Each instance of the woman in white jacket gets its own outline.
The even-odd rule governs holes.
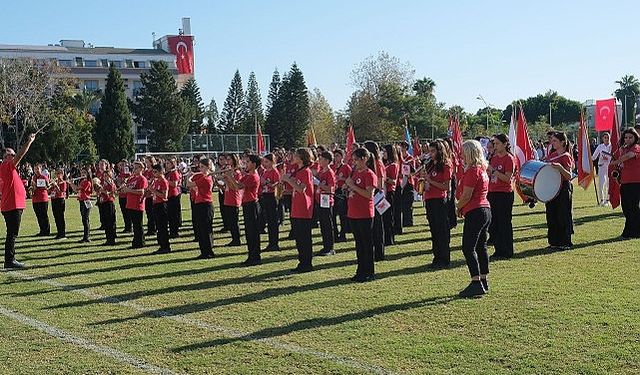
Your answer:
[[[608,191],[609,183],[608,169],[611,158],[611,153],[610,132],[604,132],[601,137],[603,142],[597,146],[592,156],[592,160],[598,160],[598,177],[600,196],[600,205],[607,205],[609,201]]]

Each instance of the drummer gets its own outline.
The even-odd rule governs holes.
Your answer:
[[[545,204],[548,230],[548,241],[549,245],[547,249],[552,250],[565,250],[569,249],[573,246],[571,238],[573,232],[572,205],[572,189],[571,181],[574,162],[570,152],[569,142],[565,133],[561,132],[556,132],[551,138],[551,144],[554,151],[549,154],[546,161],[561,174],[561,185],[560,190],[557,196]]]

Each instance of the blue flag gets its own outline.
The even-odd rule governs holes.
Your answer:
[[[408,127],[405,127],[405,140],[408,144],[409,145],[408,152],[410,155],[414,156],[413,142],[412,141],[409,131]]]

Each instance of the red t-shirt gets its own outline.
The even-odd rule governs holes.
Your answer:
[[[237,190],[233,189],[228,185],[225,186],[224,203],[225,206],[240,207],[242,200],[242,190]],[[234,173],[233,178],[239,182],[242,177],[242,175],[237,169]]]
[[[407,176],[407,185],[415,186],[414,181],[414,177],[409,176],[415,169],[415,161],[412,155],[407,155],[407,157],[401,161],[400,169],[398,175],[398,185],[402,186],[402,182],[405,176]]]
[[[366,198],[359,194],[353,191],[349,191],[348,208],[347,217],[353,219],[374,218],[374,206],[373,197],[369,198]],[[365,189],[371,186],[375,188],[377,185],[377,176],[373,171],[367,168],[363,171],[354,171],[351,177],[357,187]]]
[[[78,201],[86,201],[91,199],[91,195],[93,190],[93,186],[91,181],[86,179],[83,179],[78,186]]]
[[[333,194],[335,191],[336,184],[335,173],[330,167],[326,171],[320,170],[317,177],[321,184],[324,184],[331,188],[329,192],[323,192],[317,187],[315,197],[315,202],[319,204],[320,202],[320,194],[330,194],[329,199],[330,206],[333,206],[334,200]]]
[[[152,187],[154,190],[160,191],[163,193],[167,192],[171,190],[169,187],[169,181],[165,178],[155,178],[153,182]],[[165,202],[168,200],[163,196],[165,195],[161,196],[154,193],[153,198],[153,203],[156,204],[160,204]]]
[[[198,204],[201,203],[212,203],[212,198],[213,180],[212,176],[206,176],[201,173],[196,175],[191,179],[196,185],[196,194],[194,203]],[[225,201],[226,199],[226,193],[225,195]]]
[[[242,197],[242,202],[243,204],[257,201],[258,197],[258,193],[260,185],[260,178],[259,173],[256,172],[252,173],[248,173],[241,177],[240,183],[244,186]]]
[[[294,176],[298,168],[296,164],[292,163],[286,163],[285,166],[285,173],[291,176]],[[288,183],[284,183],[284,194],[292,194],[293,190],[292,186]]]
[[[169,185],[168,192],[168,197],[171,198],[180,195],[181,191],[181,183],[182,177],[179,171],[175,170],[172,170],[166,174],[167,183],[171,182],[175,182],[176,186],[174,187],[170,187]]]
[[[126,208],[137,211],[145,211],[145,200],[144,195],[138,195],[131,193],[127,193],[126,196],[127,199]],[[139,190],[140,189],[145,189],[148,187],[148,183],[147,179],[143,176],[134,175],[130,177],[126,185],[131,189]]]
[[[472,210],[483,207],[490,207],[489,200],[488,202],[487,197],[489,182],[489,178],[484,167],[480,166],[472,166],[466,170],[462,180],[463,190],[465,186],[473,188],[473,192],[470,200],[462,209],[463,216]]]
[[[312,173],[310,167],[305,167],[300,169],[294,174],[292,178],[297,181],[298,184],[303,184],[306,189],[302,192],[295,190],[293,191],[291,211],[291,218],[307,219],[311,219],[313,215],[313,200],[314,188],[312,178]]]
[[[49,202],[49,193],[47,187],[49,183],[49,177],[42,175],[34,175],[32,178],[33,183],[36,187],[32,196],[32,202],[34,203]],[[37,187],[38,182],[45,185],[45,187]]]
[[[100,202],[106,203],[109,202],[114,202],[115,198],[113,194],[112,193],[116,191],[116,186],[114,182],[106,183],[103,179],[101,183],[105,192],[100,194]]]
[[[393,180],[393,183],[386,183],[385,186],[386,192],[394,192],[396,188],[398,182],[397,180],[399,171],[399,167],[398,163],[394,162],[395,163],[391,163],[386,166],[386,172],[387,180],[389,179]]]
[[[272,185],[280,180],[280,174],[278,170],[274,168],[264,171],[260,177],[261,191],[263,193],[274,193],[274,188]]]
[[[453,172],[452,168],[449,164],[445,164],[442,171],[436,171],[434,167],[429,173],[430,179],[434,181],[442,184],[443,182],[448,188],[450,185],[450,181],[452,177]],[[427,199],[443,199],[447,197],[448,189],[440,189],[440,188],[430,184],[425,181],[425,190],[423,194],[423,198],[426,202]]]
[[[57,182],[58,188],[59,189],[53,188],[53,198],[56,199],[64,199],[68,196],[66,195],[67,191],[67,182],[65,181],[60,181],[62,182]]]
[[[636,155],[634,158],[627,160],[622,164],[622,171],[620,181],[621,184],[636,183],[640,183],[640,145],[636,144],[629,148],[620,148],[616,153],[618,157],[627,153],[632,152]]]
[[[0,180],[2,180],[2,197],[0,205],[0,209],[2,212],[11,211],[17,209],[24,209],[26,205],[26,191],[23,183],[12,161],[6,160],[0,164]]]
[[[338,188],[342,188],[344,184],[346,179],[350,177],[352,171],[351,167],[347,164],[341,164],[341,165],[337,167],[334,171],[335,171],[336,181],[336,187]]]
[[[566,170],[571,172],[573,169],[573,158],[569,152],[565,152],[559,155],[557,151],[554,151],[548,155],[547,160],[549,162],[553,162],[558,163],[563,166]],[[563,177],[562,178],[563,181],[569,181]]]
[[[386,169],[383,162],[379,159],[375,161],[375,171],[378,181],[378,185],[380,185],[375,187],[377,188],[383,188],[385,185],[384,180],[385,182],[386,170]]]
[[[122,172],[118,174],[117,179],[119,186],[125,183],[123,182],[132,175],[130,173],[126,173]],[[126,198],[127,195],[128,194],[120,192],[122,193],[119,193],[119,198]]]
[[[494,155],[491,159],[490,164],[492,168],[498,172],[507,174],[514,172],[514,164],[515,166],[514,157],[508,153],[504,156]],[[513,182],[513,173],[510,182],[505,182],[500,179],[494,174],[490,176],[489,192],[513,192],[512,180]]]

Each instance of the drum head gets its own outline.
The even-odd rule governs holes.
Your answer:
[[[562,180],[560,172],[558,171],[550,165],[546,165],[540,169],[535,177],[534,186],[535,197],[541,202],[546,203],[553,199],[558,195],[561,185]]]

